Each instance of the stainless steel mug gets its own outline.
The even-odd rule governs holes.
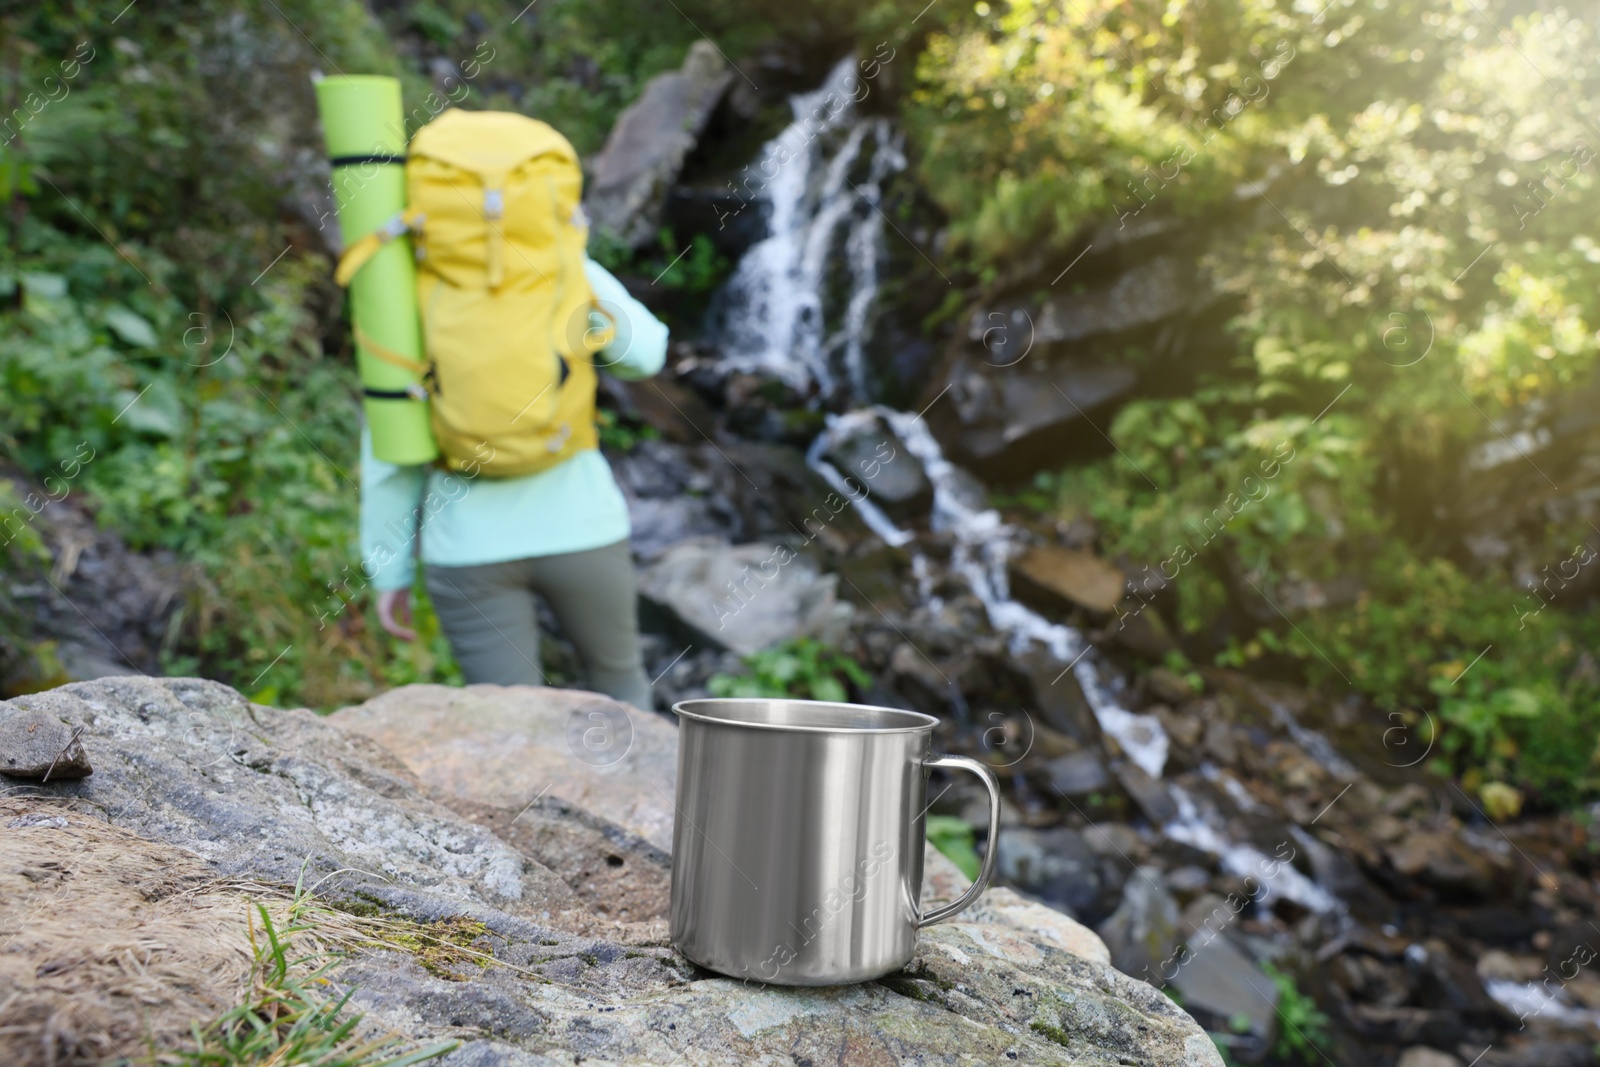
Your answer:
[[[993,773],[973,758],[930,755],[934,717],[914,712],[839,703],[778,699],[706,699],[680,702],[672,708],[681,721],[669,925],[673,943],[689,960],[726,975],[785,985],[829,985],[870,980],[898,969],[911,960],[919,927],[949,919],[975,902],[993,876],[999,831],[999,788]],[[920,910],[927,778],[932,767],[961,767],[979,776],[989,796],[989,843],[979,876],[962,897],[934,911]]]

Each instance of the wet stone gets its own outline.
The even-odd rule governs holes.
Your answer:
[[[1083,750],[1052,760],[1047,764],[1051,787],[1067,797],[1084,796],[1104,790],[1111,784],[1111,779],[1102,760],[1095,751]]]
[[[1141,811],[1153,825],[1162,826],[1177,817],[1177,807],[1163,782],[1151,776],[1132,762],[1117,763],[1113,769],[1119,782]]]

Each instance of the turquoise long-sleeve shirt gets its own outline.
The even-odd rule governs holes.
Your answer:
[[[625,500],[603,455],[596,449],[581,451],[552,469],[513,478],[470,478],[429,465],[400,466],[377,459],[372,453],[369,431],[362,429],[360,537],[363,570],[377,590],[408,588],[413,583],[416,559],[443,566],[474,565],[593,549],[627,538],[632,533]],[[595,297],[616,322],[616,336],[596,362],[618,378],[636,380],[654,375],[664,364],[669,331],[605,269],[586,259],[585,270]]]

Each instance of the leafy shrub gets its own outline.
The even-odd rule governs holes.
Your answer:
[[[849,684],[863,689],[871,684],[871,678],[854,660],[812,637],[797,637],[771,648],[743,657],[750,674],[716,674],[709,680],[708,688],[712,695],[720,697],[794,697],[830,701],[846,701],[849,697]]]
[[[1297,1059],[1304,1063],[1314,1064],[1327,1058],[1322,1050],[1330,1041],[1328,1030],[1329,1020],[1327,1015],[1319,1010],[1311,998],[1300,992],[1293,977],[1264,962],[1261,967],[1278,988],[1277,1012],[1280,1025],[1278,1039],[1273,1050],[1275,1056],[1285,1059]]]
[[[643,441],[660,439],[660,433],[657,429],[608,408],[599,408],[595,416],[601,446],[608,451],[623,453],[631,452]]]
[[[1591,750],[1556,740],[1600,729],[1590,658],[1595,622],[1576,601],[1525,613],[1526,579],[1472,559],[1463,536],[1474,468],[1463,459],[1596,380],[1600,247],[1586,234],[1587,202],[1600,180],[1592,142],[1600,95],[1551,99],[1550,84],[1597,87],[1588,55],[1600,33],[1591,15],[1505,3],[1455,10],[1408,3],[1299,10],[1263,0],[1230,0],[1201,9],[1101,2],[986,4],[931,36],[910,108],[927,188],[951,214],[955,246],[998,285],[1076,250],[1091,225],[1202,216],[1223,235],[1205,261],[1215,287],[1238,302],[1230,350],[1195,353],[1198,387],[1184,397],[1143,399],[1122,409],[1109,428],[1116,455],[1042,478],[1016,502],[1095,520],[1104,550],[1128,563],[1136,591],[1166,587],[1182,630],[1227,663],[1290,671],[1324,690],[1356,689],[1387,713],[1437,724],[1444,768],[1561,803],[1600,789]],[[1551,560],[1590,532],[1578,505],[1543,514]],[[1496,788],[1501,812],[1516,806]],[[1485,17],[1506,33],[1485,35]]]

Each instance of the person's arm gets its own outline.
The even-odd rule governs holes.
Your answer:
[[[399,466],[373,456],[369,429],[363,426],[361,436],[360,507],[360,544],[362,573],[378,593],[377,606],[380,624],[389,633],[406,641],[416,636],[409,627],[410,617],[409,593],[415,576],[415,554],[421,509],[420,504],[428,473],[425,465]]]
[[[585,258],[585,272],[591,287],[602,308],[614,319],[616,332],[612,342],[595,357],[595,365],[624,380],[636,380],[654,376],[665,363],[669,330],[613,276],[603,267]],[[602,316],[592,316],[593,326],[605,326]]]

